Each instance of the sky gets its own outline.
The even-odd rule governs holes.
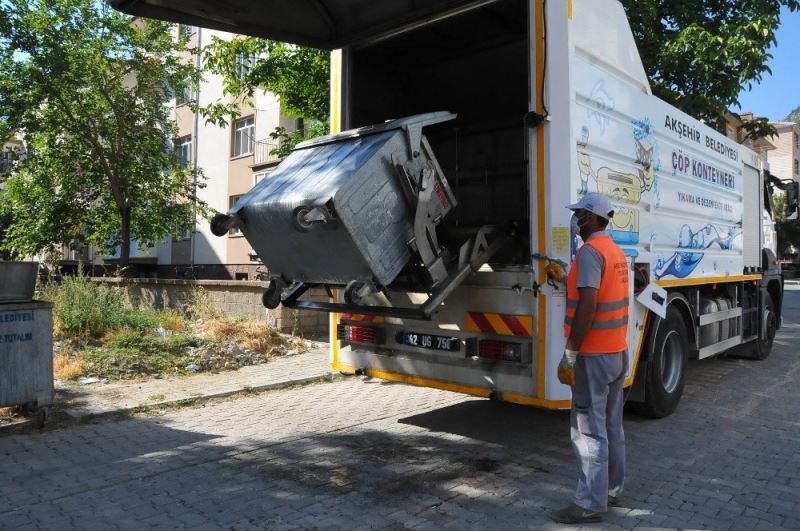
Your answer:
[[[759,86],[754,84],[748,93],[746,86],[739,96],[741,107],[737,112],[751,111],[757,116],[764,116],[773,121],[783,121],[792,110],[800,105],[800,20],[800,12],[791,13],[785,7],[781,12],[781,24],[776,33],[777,45],[770,51],[774,57],[768,62],[773,74],[765,74]]]

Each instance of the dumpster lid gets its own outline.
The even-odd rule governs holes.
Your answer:
[[[381,0],[124,0],[105,0],[114,8],[128,14],[209,28],[239,34],[249,35],[324,49],[334,49],[367,40],[425,22],[429,22],[451,14],[493,3],[498,0]]]
[[[298,144],[294,149],[298,150],[336,142],[347,139],[366,136],[396,129],[404,129],[410,133],[412,147],[416,147],[419,143],[419,135],[422,128],[431,125],[455,119],[458,115],[445,111],[437,111],[396,119],[388,120],[384,122],[311,139]]]

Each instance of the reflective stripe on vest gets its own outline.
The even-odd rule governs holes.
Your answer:
[[[607,234],[601,234],[592,238],[585,244],[595,249],[603,258],[604,266],[597,298],[597,305],[592,322],[579,349],[580,354],[602,354],[622,351],[627,348],[627,335],[629,296],[628,262],[623,252]],[[570,268],[567,280],[567,305],[564,323],[565,336],[569,337],[578,302],[579,292],[577,287],[578,271],[577,256]]]

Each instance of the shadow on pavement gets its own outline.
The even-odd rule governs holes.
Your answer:
[[[435,432],[454,434],[489,443],[502,445],[510,451],[530,451],[532,441],[536,441],[537,448],[569,448],[569,411],[548,411],[515,404],[477,399],[398,420],[399,422],[419,427]]]

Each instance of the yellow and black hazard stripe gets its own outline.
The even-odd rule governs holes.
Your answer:
[[[513,315],[482,312],[468,312],[466,318],[466,329],[470,331],[490,333],[501,335],[527,337],[531,337],[533,329],[532,315]]]

